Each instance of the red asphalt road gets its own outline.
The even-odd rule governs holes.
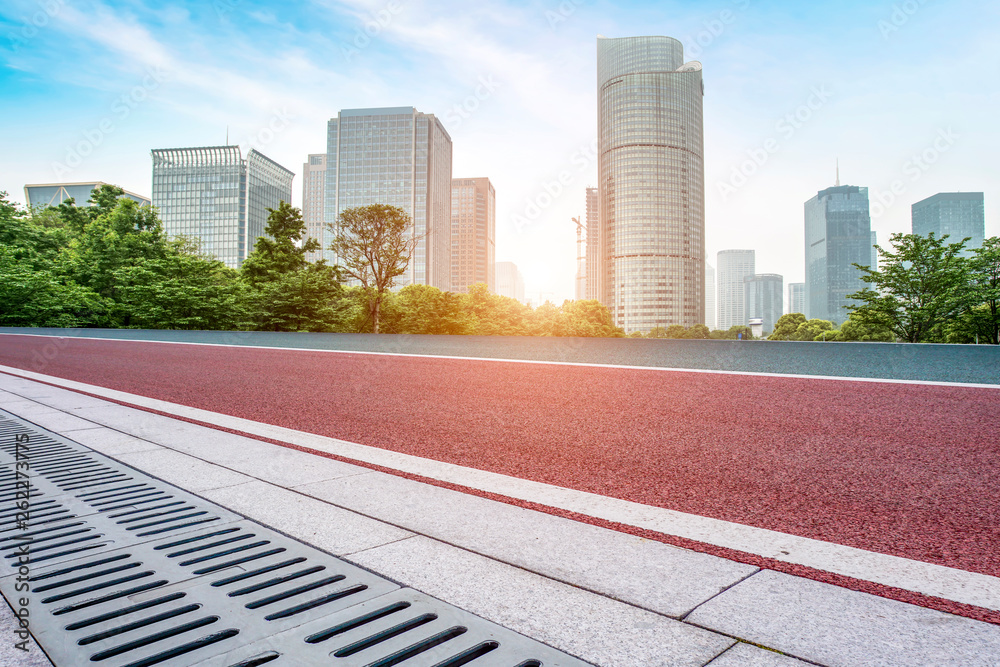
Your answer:
[[[32,352],[43,347],[38,338],[0,336],[0,364],[382,448],[642,503],[977,572],[1000,577],[1000,390],[480,361],[74,339],[41,369],[30,362]]]

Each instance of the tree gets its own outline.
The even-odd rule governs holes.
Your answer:
[[[528,319],[533,312],[518,300],[492,293],[484,283],[477,283],[472,285],[464,296],[464,306],[472,318],[472,333],[476,335],[528,335]]]
[[[328,226],[335,236],[330,248],[336,253],[343,274],[359,281],[367,297],[373,333],[379,333],[379,322],[380,308],[386,292],[393,287],[395,279],[405,273],[418,239],[412,232],[412,223],[407,213],[398,207],[380,204],[345,209],[338,218],[336,224]]]
[[[795,340],[794,336],[800,325],[804,324],[807,321],[805,315],[801,313],[789,313],[781,316],[776,323],[774,330],[768,338],[768,340],[777,341],[782,341]]]
[[[967,319],[972,323],[971,329],[973,333],[992,344],[1000,344],[1000,237],[992,237],[985,240],[982,246],[973,250],[973,255],[968,262],[971,290],[971,302],[977,304],[969,311]]]
[[[843,342],[893,342],[895,338],[890,330],[883,326],[873,325],[862,321],[852,312],[847,320],[843,323],[839,330],[831,331],[824,340]]]
[[[818,319],[814,318],[801,323],[797,328],[791,340],[802,341],[823,341],[828,340],[833,329],[833,325],[831,321]]]
[[[400,290],[395,300],[395,307],[383,320],[384,330],[394,333],[411,334],[432,334],[453,335],[468,334],[473,326],[472,316],[465,310],[462,295],[443,291],[435,287],[426,285],[408,285]]]
[[[706,325],[702,324],[695,324],[688,328],[685,332],[683,337],[687,339],[708,339],[710,335],[710,331]]]
[[[56,275],[48,268],[32,267],[18,256],[17,250],[11,246],[0,244],[0,326],[39,327],[77,327],[97,323],[102,317],[105,307],[101,298],[89,290]]]
[[[624,331],[614,325],[609,311],[603,304],[596,300],[568,300],[563,303],[554,333],[557,336],[598,337],[619,337],[624,336]]]
[[[966,261],[961,255],[966,239],[957,243],[946,243],[947,235],[939,239],[932,233],[925,237],[917,235],[895,233],[890,238],[892,252],[877,246],[881,268],[877,270],[855,264],[864,274],[861,279],[875,288],[867,287],[847,297],[862,303],[849,306],[859,323],[870,327],[889,329],[897,338],[911,342],[925,342],[943,339],[946,324],[970,308],[969,274]]]
[[[277,209],[270,209],[264,236],[258,237],[253,250],[241,266],[241,274],[254,291],[252,297],[256,312],[254,316],[257,328],[270,331],[337,331],[346,328],[348,309],[338,270],[327,265],[323,259],[311,264],[305,254],[321,249],[319,242],[312,238],[305,239],[306,227],[300,210],[282,201]]]

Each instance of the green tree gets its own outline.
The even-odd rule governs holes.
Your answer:
[[[560,316],[553,335],[560,336],[595,337],[619,337],[624,336],[624,331],[614,325],[609,311],[603,304],[596,300],[566,300],[560,308]]]
[[[891,331],[883,326],[873,325],[862,321],[852,312],[848,319],[843,323],[839,330],[831,331],[825,340],[843,342],[893,342],[895,338]]]
[[[992,237],[985,240],[982,246],[973,250],[973,254],[968,263],[971,290],[970,301],[976,305],[968,311],[965,320],[970,323],[967,329],[976,338],[992,344],[1000,344],[1000,237]]]
[[[33,267],[22,258],[14,247],[0,244],[0,326],[37,327],[77,327],[91,325],[101,320],[106,306],[99,296],[75,283],[55,274],[48,268]]]
[[[507,336],[528,335],[528,320],[532,310],[515,299],[491,293],[485,283],[477,283],[472,285],[463,297],[465,307],[472,319],[472,333],[476,335],[502,335]]]
[[[466,309],[461,295],[443,291],[433,286],[421,285],[408,285],[400,290],[395,299],[393,306],[383,317],[383,330],[387,332],[406,334],[433,334],[454,335],[467,334],[473,330],[473,319]]]
[[[826,340],[830,337],[833,330],[833,325],[831,321],[818,319],[815,318],[802,322],[797,328],[791,339],[798,341],[822,341]]]
[[[683,337],[687,339],[708,339],[710,335],[710,331],[706,325],[702,324],[695,324],[688,328],[685,332]]]
[[[380,204],[345,209],[329,228],[335,237],[329,248],[336,253],[343,274],[359,281],[367,298],[373,333],[379,333],[379,323],[380,309],[386,293],[393,287],[396,278],[405,273],[418,239],[412,232],[412,222],[407,213],[398,207]]]
[[[257,328],[270,331],[338,331],[346,329],[349,318],[348,306],[338,270],[327,265],[324,259],[311,264],[306,258],[306,254],[321,249],[320,243],[310,237],[304,241],[306,229],[300,210],[285,202],[280,202],[278,209],[270,209],[264,236],[258,237],[253,250],[242,264],[240,272],[246,281],[253,289],[252,300]]]
[[[779,341],[795,340],[794,336],[800,325],[804,324],[807,321],[805,315],[801,313],[789,313],[781,316],[776,323],[774,330],[768,338],[768,340]]]
[[[742,340],[753,340],[752,332],[749,326],[741,325],[732,325],[730,329],[725,331],[721,330],[714,330],[709,333],[709,339],[738,340],[742,334]]]
[[[872,286],[847,296],[861,303],[849,307],[855,314],[858,322],[870,327],[889,329],[897,338],[910,342],[927,342],[943,339],[947,324],[970,307],[969,275],[966,261],[961,255],[966,239],[957,243],[946,243],[947,235],[939,239],[932,233],[925,238],[918,235],[897,233],[890,236],[891,252],[877,246],[880,257],[878,270],[855,264],[864,274],[862,280]]]

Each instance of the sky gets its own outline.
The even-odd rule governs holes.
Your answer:
[[[440,117],[454,141],[453,176],[491,178],[497,195],[496,261],[514,261],[523,272],[529,299],[572,299],[577,250],[574,217],[585,215],[585,188],[596,184],[596,36],[666,35],[682,41],[686,58],[704,66],[706,258],[713,267],[719,249],[754,248],[757,272],[783,274],[786,283],[804,281],[803,202],[834,182],[839,160],[841,183],[869,187],[873,226],[883,244],[893,232],[910,232],[910,205],[937,192],[985,191],[987,236],[1000,235],[1000,182],[996,160],[1000,143],[1000,3],[965,0],[826,1],[744,0],[613,2],[582,0],[503,1],[325,0],[285,3],[246,0],[158,1],[5,0],[0,7],[0,188],[22,204],[24,184],[103,180],[147,196],[151,190],[151,149],[231,143],[257,149],[296,173],[292,204],[301,205],[301,167],[308,154],[325,152],[326,122],[341,109],[408,105]]]

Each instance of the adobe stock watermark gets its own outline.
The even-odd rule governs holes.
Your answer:
[[[892,5],[892,11],[887,19],[880,19],[877,26],[884,40],[888,40],[893,33],[897,32],[910,21],[929,0],[905,0],[904,2]]]
[[[8,33],[9,47],[11,51],[15,52],[35,38],[42,29],[46,28],[65,6],[65,0],[40,0],[37,4],[39,9],[30,15],[21,17],[21,26],[12,32]]]
[[[790,141],[802,127],[804,127],[829,100],[834,95],[825,84],[812,87],[805,102],[792,111],[776,121],[774,128],[776,133],[767,139],[760,145],[746,150],[747,158],[732,168],[728,180],[717,182],[716,187],[724,203],[741,188],[766,165],[770,158],[781,150],[782,146],[781,140]]]
[[[569,162],[575,169],[564,168],[559,170],[552,179],[544,180],[541,185],[541,191],[527,198],[520,213],[515,212],[511,219],[517,232],[521,232],[524,227],[537,221],[544,211],[550,207],[576,180],[581,173],[587,170],[590,165],[597,160],[599,148],[596,137],[589,145],[582,146],[571,155]]]
[[[740,12],[746,11],[751,4],[751,0],[732,0],[732,4],[736,7],[736,11],[727,8],[717,12],[710,18],[703,22],[703,29],[692,36],[687,36],[680,41],[685,45],[686,57],[697,59],[703,54],[705,49],[710,46],[725,33],[728,27],[736,23]]]
[[[583,4],[584,0],[562,0],[555,9],[547,9],[544,15],[548,23],[549,29],[554,31],[558,25],[567,21],[576,11]]]
[[[908,184],[917,182],[939,161],[943,154],[949,151],[957,142],[960,137],[951,127],[938,129],[935,137],[929,145],[921,151],[913,154],[902,164],[901,171],[902,178],[893,179],[886,190],[876,190],[870,194],[870,214],[873,219],[881,217],[892,207],[907,190]]]
[[[160,67],[148,67],[141,82],[114,100],[110,108],[111,114],[103,118],[93,126],[83,131],[83,138],[67,147],[65,157],[62,162],[52,162],[52,168],[56,178],[60,179],[71,173],[83,163],[84,159],[95,152],[104,142],[107,136],[111,134],[118,128],[120,123],[126,120],[136,108],[149,99],[151,93],[161,86],[169,77],[168,72]]]
[[[255,149],[259,151],[274,141],[276,137],[286,130],[295,118],[285,107],[279,109],[272,110],[272,114],[266,124],[262,126],[253,134],[240,143],[240,146],[249,149]]]
[[[213,7],[219,20],[222,21],[226,20],[231,13],[242,3],[242,0],[213,0]]]
[[[349,62],[371,44],[373,39],[379,36],[403,10],[404,6],[401,0],[389,0],[382,9],[369,15],[362,26],[358,27],[350,43],[341,43],[340,48],[345,59]]]
[[[467,119],[480,108],[481,104],[492,96],[502,86],[492,75],[488,76],[479,75],[478,84],[470,95],[461,102],[455,104],[452,108],[445,112],[444,119],[447,125],[453,129],[457,128]]]

